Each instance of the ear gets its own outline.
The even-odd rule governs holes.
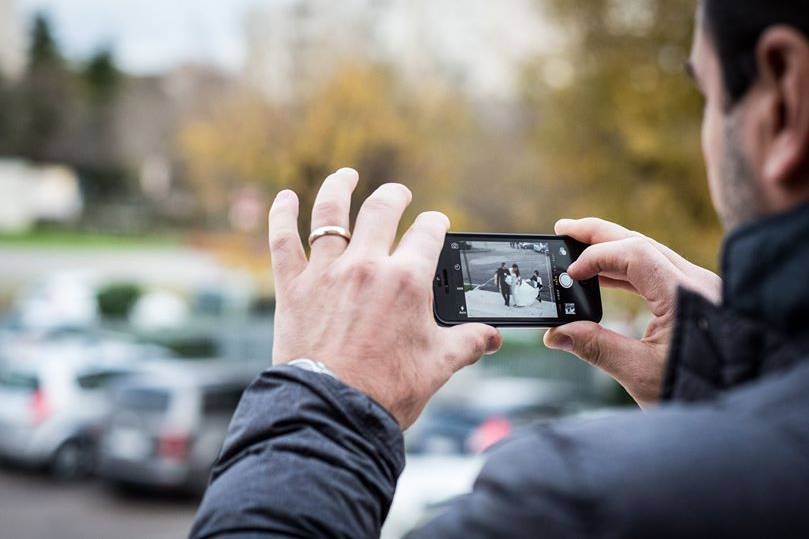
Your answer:
[[[764,182],[789,190],[799,187],[795,182],[802,181],[801,174],[809,161],[809,42],[803,34],[788,26],[776,26],[766,31],[757,44],[757,60],[760,79],[772,99],[768,100],[766,128],[769,143],[765,153],[762,171]]]

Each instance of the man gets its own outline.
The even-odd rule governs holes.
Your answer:
[[[508,307],[510,306],[510,287],[507,280],[509,273],[506,267],[506,263],[504,261],[499,268],[496,273],[496,283],[505,302],[505,306]]]
[[[531,282],[532,280],[536,289],[537,287],[537,295],[536,299],[541,302],[541,294],[543,287],[543,282],[538,270],[535,270],[531,278]]]
[[[568,272],[579,281],[599,274],[603,284],[643,295],[653,316],[643,340],[634,340],[582,321],[547,332],[546,345],[571,351],[614,376],[648,412],[626,412],[605,419],[536,426],[493,449],[472,493],[449,505],[413,536],[418,537],[784,537],[809,536],[809,332],[809,48],[809,3],[803,0],[704,0],[700,6],[690,69],[706,98],[703,144],[713,201],[727,229],[722,280],[650,239],[613,224],[593,219],[560,221],[555,230],[592,244]],[[244,394],[192,532],[195,537],[272,535],[370,537],[380,533],[404,460],[401,431],[412,424],[429,398],[455,371],[500,347],[500,338],[494,328],[473,324],[452,328],[437,328],[431,317],[431,280],[448,221],[438,213],[421,214],[391,254],[397,223],[411,196],[403,186],[384,185],[362,205],[350,243],[318,227],[348,225],[348,203],[358,175],[346,169],[326,179],[313,210],[314,244],[308,262],[296,232],[297,200],[289,191],[279,194],[270,213],[270,242],[278,292],[273,366]],[[390,281],[374,304],[356,302],[358,287]],[[330,278],[347,284],[331,287]]]

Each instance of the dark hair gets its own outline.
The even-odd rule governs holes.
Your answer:
[[[730,106],[735,104],[744,97],[757,77],[756,45],[766,29],[772,26],[782,24],[793,27],[809,37],[809,0],[702,0],[701,8],[704,26],[713,43],[719,58]]]

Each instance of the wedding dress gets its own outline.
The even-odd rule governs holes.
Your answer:
[[[526,307],[534,304],[537,296],[537,291],[529,282],[517,277],[511,276],[511,290],[514,300],[513,305],[517,307]]]

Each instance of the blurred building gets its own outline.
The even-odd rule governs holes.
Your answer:
[[[413,84],[435,79],[454,85],[476,98],[508,100],[518,92],[521,69],[537,56],[558,50],[562,43],[559,32],[553,31],[536,0],[471,0],[461,3],[454,0],[346,0],[339,2],[324,0],[293,0],[255,9],[248,18],[246,77],[272,100],[287,101],[328,77],[331,70],[354,58],[378,61],[396,66]]]
[[[254,8],[246,22],[247,56],[245,67],[248,80],[274,101],[289,101],[318,81],[328,77],[331,70],[342,62],[354,58],[365,58],[378,47],[373,24],[384,17],[389,0],[342,0],[338,2],[327,0],[295,0],[275,3]]]
[[[178,179],[181,175],[176,157],[176,140],[185,118],[202,114],[214,104],[225,99],[226,94],[234,89],[235,82],[215,69],[199,65],[181,65],[163,74],[146,76],[128,76],[122,88],[111,119],[113,132],[109,141],[108,156],[136,173],[139,192],[160,215],[174,219],[185,219],[197,209],[194,197]],[[93,209],[95,217],[115,228],[128,219],[130,224],[122,227],[136,229],[143,220],[143,210],[136,201],[122,201],[134,205],[127,209],[120,206],[121,202],[104,210],[97,204]]]
[[[63,166],[36,166],[18,159],[0,159],[0,231],[26,231],[39,222],[48,222],[67,223],[77,220],[81,215],[83,207],[83,200],[77,175],[70,168]]]
[[[15,0],[0,0],[0,76],[16,80],[22,74],[25,67],[26,45],[25,26],[20,23],[20,18]]]

